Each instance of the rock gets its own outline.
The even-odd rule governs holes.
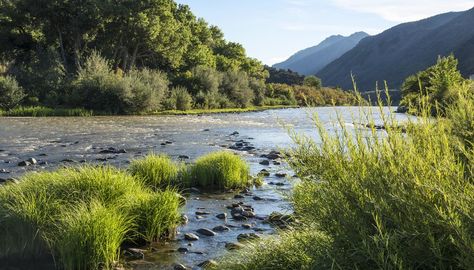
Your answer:
[[[133,248],[129,248],[125,250],[124,254],[128,259],[133,260],[143,260],[145,256],[144,253],[146,251],[139,249]]]
[[[188,270],[188,268],[182,264],[177,263],[177,264],[174,265],[173,269],[176,270]]]
[[[225,244],[225,248],[228,250],[235,250],[240,249],[244,247],[244,245],[240,243],[232,243],[230,242]]]
[[[98,153],[105,154],[119,154],[126,153],[128,152],[124,149],[117,149],[112,147],[108,147],[110,148],[101,151]]]
[[[199,229],[196,232],[202,235],[209,236],[209,237],[214,236],[215,236],[218,234],[213,231],[209,229],[203,228]]]
[[[284,186],[285,184],[286,183],[279,182],[274,185],[279,186]]]
[[[211,130],[209,129],[204,129],[203,132],[209,132]]]
[[[252,225],[250,224],[242,224],[242,227],[245,229],[251,229],[252,227]]]
[[[264,199],[258,196],[254,196],[253,199],[253,200],[258,201],[260,201]]]
[[[276,173],[275,176],[281,178],[283,178],[287,176],[287,173],[286,173],[278,172],[280,173]]]
[[[42,153],[37,156],[44,157],[49,156],[45,153]]]
[[[223,219],[222,220],[227,218],[227,213],[222,213],[215,216],[219,219]]]
[[[230,231],[230,228],[226,226],[222,225],[220,225],[215,227],[214,226],[213,231],[222,232],[226,231]]]
[[[269,166],[270,164],[271,163],[267,160],[264,160],[259,163],[261,165]]]
[[[197,265],[198,267],[205,268],[213,268],[218,266],[218,263],[216,261],[212,260],[207,260]]]
[[[28,162],[33,165],[37,164],[37,160],[34,158],[30,158],[26,160]]]
[[[178,252],[182,253],[186,253],[190,250],[189,249],[185,247],[181,247],[177,249]]]
[[[3,174],[11,173],[5,169],[0,169],[0,173],[5,173]]]
[[[186,159],[190,159],[190,157],[186,155],[180,155],[178,158],[182,160]]]
[[[270,176],[270,172],[265,169],[262,169],[258,174],[260,176],[262,176],[266,177]]]
[[[18,166],[22,167],[26,167],[31,165],[31,163],[27,161],[22,161],[18,163]]]
[[[77,163],[77,161],[72,159],[64,159],[60,162],[69,163]]]
[[[245,211],[241,213],[241,215],[247,218],[253,218],[257,215],[253,212],[251,211]]]
[[[167,145],[173,144],[173,142],[168,140],[169,141],[165,141],[165,144],[169,144]]]
[[[233,219],[237,221],[246,221],[247,219],[247,217],[246,217],[241,214],[235,214],[231,216],[233,217]]]
[[[234,136],[239,135],[239,132],[235,131],[234,132],[230,134],[230,136]]]
[[[184,236],[186,240],[191,241],[195,241],[199,240],[199,237],[196,235],[192,233],[186,233]]]
[[[189,220],[187,216],[188,215],[182,214],[181,217],[181,223],[185,225],[186,224],[187,224]]]
[[[244,196],[240,194],[236,194],[234,197],[234,199],[241,199],[246,198]]]
[[[210,215],[211,213],[210,212],[202,211],[196,211],[195,214],[198,215]]]
[[[277,161],[273,161],[273,164],[277,166],[282,164],[280,163],[282,162]]]
[[[48,165],[48,162],[46,161],[42,161],[38,163],[39,165],[44,166],[44,165]]]
[[[187,200],[183,195],[179,194],[177,194],[177,198],[178,196],[180,206],[182,206],[186,205],[187,201]]]
[[[238,241],[241,242],[253,240],[261,238],[260,237],[260,236],[254,233],[242,233],[244,234],[239,234],[237,237]]]
[[[166,143],[162,143],[159,145],[164,146],[166,145]]]
[[[276,151],[271,151],[269,154],[265,155],[266,158],[271,160],[275,160],[280,158],[282,157],[280,152]]]
[[[197,221],[198,220],[203,219],[205,219],[205,216],[197,215],[196,216]]]

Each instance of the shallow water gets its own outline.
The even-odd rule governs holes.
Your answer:
[[[333,125],[338,113],[349,128],[365,128],[357,124],[360,110],[356,107],[289,109],[237,114],[221,114],[197,116],[143,116],[121,117],[55,118],[0,118],[0,179],[6,179],[20,176],[26,172],[44,170],[84,163],[104,163],[125,168],[130,160],[145,155],[150,152],[166,153],[177,159],[181,155],[189,156],[191,161],[197,157],[209,152],[228,148],[236,142],[242,140],[250,143],[256,149],[251,151],[236,151],[250,162],[252,174],[257,174],[263,167],[273,173],[265,179],[266,184],[262,187],[251,190],[252,195],[239,200],[233,199],[235,194],[195,194],[188,197],[188,203],[181,211],[189,217],[189,224],[179,228],[179,232],[175,240],[156,246],[153,252],[146,253],[145,260],[132,263],[135,269],[168,269],[176,262],[192,267],[207,259],[219,257],[225,252],[225,242],[235,242],[238,234],[253,231],[256,227],[259,234],[270,234],[274,232],[273,228],[257,219],[241,222],[229,220],[223,221],[216,218],[216,214],[229,212],[226,206],[234,202],[242,201],[254,208],[257,215],[263,218],[274,211],[291,212],[291,206],[284,198],[294,181],[276,177],[274,173],[282,171],[292,174],[285,165],[263,166],[259,164],[261,155],[277,149],[291,147],[292,142],[288,134],[287,127],[312,137],[318,141],[311,117],[316,112],[327,130],[336,131]],[[182,238],[185,232],[194,232],[200,228],[211,228],[224,224],[232,226],[230,232],[220,233],[214,237],[202,237],[191,246]],[[103,154],[99,152],[110,147],[127,150],[125,154]],[[24,167],[19,167],[18,162],[34,157],[39,165]],[[198,209],[212,213],[202,219],[197,219],[195,213]],[[178,247],[187,247],[190,251],[186,253],[175,252]],[[377,107],[373,109],[376,122],[381,122]],[[244,223],[252,223],[254,229],[244,229],[240,226]],[[407,115],[395,114],[400,121],[406,120]],[[253,195],[265,199],[260,201],[253,200]],[[282,186],[268,185],[272,182],[285,184]],[[394,108],[384,108],[385,113]],[[231,135],[236,130],[239,134]]]

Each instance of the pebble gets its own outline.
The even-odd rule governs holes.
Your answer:
[[[209,236],[216,236],[217,234],[213,231],[209,229],[203,228],[199,229],[196,232],[202,235]]]
[[[227,213],[223,213],[216,215],[217,218],[222,220],[227,218]]]
[[[196,211],[195,214],[199,216],[206,215],[212,214],[210,212],[202,211]]]
[[[186,233],[184,236],[186,240],[191,241],[195,241],[199,240],[199,237],[196,235],[192,233]]]
[[[222,225],[220,225],[215,227],[214,226],[213,231],[222,232],[226,231],[230,231],[230,228],[226,226]]]

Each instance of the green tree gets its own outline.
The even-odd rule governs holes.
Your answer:
[[[313,75],[310,75],[305,77],[303,83],[306,87],[307,86],[313,87],[317,89],[321,89],[322,87],[322,83],[321,79]]]
[[[2,109],[9,110],[13,108],[19,104],[25,96],[23,89],[18,85],[17,81],[13,77],[9,76],[0,76],[0,108]]]

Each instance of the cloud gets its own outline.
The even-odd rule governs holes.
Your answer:
[[[375,14],[389,21],[396,22],[404,22],[418,20],[438,14],[453,11],[460,11],[469,9],[474,7],[474,0],[407,0],[332,0],[335,5],[342,8],[360,12]]]

